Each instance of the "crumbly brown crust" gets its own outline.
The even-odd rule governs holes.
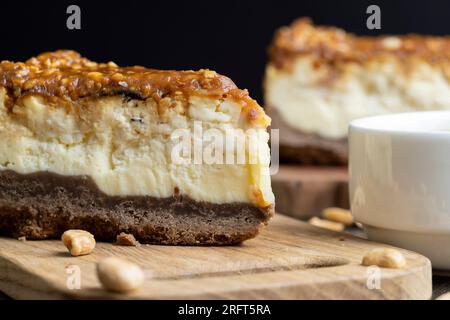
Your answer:
[[[341,63],[362,63],[375,59],[382,59],[386,57],[396,57],[401,62],[407,59],[420,59],[431,63],[450,62],[450,37],[422,36],[413,34],[398,36],[356,36],[334,27],[320,26],[315,26],[309,18],[302,18],[293,22],[290,26],[281,28],[277,31],[269,51],[270,62],[278,68],[289,67],[294,59],[303,55],[313,55],[317,64],[328,64],[337,66]]]
[[[309,145],[294,147],[285,145],[280,147],[280,159],[283,163],[297,165],[299,164],[304,165],[331,166],[339,166],[348,164],[348,159],[347,154],[341,153],[336,151],[335,148],[327,148],[323,146],[317,145]]]
[[[115,241],[117,235],[123,232],[131,234],[141,243],[180,245],[225,245],[236,244],[256,236],[273,214],[273,207],[258,208],[250,204],[240,203],[216,204],[195,201],[186,197],[178,196],[167,198],[158,198],[143,196],[130,196],[126,197],[108,196],[100,191],[93,180],[86,176],[63,176],[47,172],[40,172],[23,175],[9,170],[0,172],[0,234],[10,235],[16,238],[24,236],[29,239],[59,238],[63,232],[69,229],[81,229],[91,232],[97,240]]]
[[[249,122],[256,121],[267,121],[263,110],[256,101],[250,98],[247,90],[239,90],[232,80],[211,70],[189,71],[167,71],[145,68],[140,66],[126,67],[118,67],[114,62],[102,63],[97,63],[84,58],[77,52],[65,50],[44,53],[25,62],[19,62],[1,61],[0,66],[0,86],[7,88],[11,99],[17,99],[24,95],[31,94],[38,94],[48,97],[62,98],[71,102],[86,98],[92,98],[123,94],[138,99],[152,98],[158,101],[168,96],[187,99],[192,95],[204,96],[219,99],[234,99],[244,106],[242,111],[246,113]]]
[[[280,147],[280,160],[286,163],[314,165],[346,165],[348,162],[348,144],[347,139],[328,139],[315,134],[306,133],[291,127],[283,120],[275,108],[268,107],[267,111],[272,120],[272,128],[281,130],[279,139]]]

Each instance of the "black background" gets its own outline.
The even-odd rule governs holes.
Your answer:
[[[377,34],[381,31],[366,29],[366,7],[372,3],[381,6],[382,33],[402,33],[450,34],[450,1],[402,1],[398,0],[382,1],[373,1],[284,0],[160,1],[127,0],[118,2],[104,1],[25,1],[3,0],[0,5],[0,59],[17,61],[26,59],[41,52],[63,48],[77,50],[92,60],[103,61],[112,60],[120,65],[143,65],[149,67],[167,69],[192,69],[209,68],[231,77],[239,87],[249,89],[252,96],[262,102],[261,85],[266,57],[266,50],[277,27],[288,24],[297,17],[310,16],[318,24],[335,25],[358,34]],[[67,30],[66,25],[66,9],[71,3],[81,6],[81,30]]]

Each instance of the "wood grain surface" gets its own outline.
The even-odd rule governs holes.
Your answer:
[[[347,167],[323,167],[297,166],[281,165],[278,173],[272,176],[272,186],[276,201],[277,211],[296,218],[305,219],[319,215],[324,208],[333,207],[349,208],[348,176]]]
[[[138,247],[126,247],[100,242],[92,254],[80,257],[71,257],[61,242],[56,240],[36,241],[23,241],[0,237],[0,290],[16,299],[46,298],[51,299],[69,298],[74,299],[215,299],[427,299],[431,297],[431,266],[428,258],[402,249],[408,265],[401,270],[379,268],[381,278],[380,289],[367,288],[368,268],[360,265],[362,255],[367,251],[381,245],[351,236],[322,230],[295,219],[278,214],[260,236],[239,246],[229,247],[192,247],[145,245]],[[102,289],[95,272],[96,262],[107,256],[123,257],[140,265],[147,274],[144,288],[131,294],[113,294]],[[67,287],[68,279],[75,274],[67,274],[74,266],[80,270],[81,288],[72,290]]]

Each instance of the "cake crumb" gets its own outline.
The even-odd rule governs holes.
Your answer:
[[[17,240],[25,242],[26,241],[27,241],[26,237],[24,236],[22,236],[17,239]]]
[[[122,232],[120,234],[116,236],[116,243],[117,245],[128,246],[139,246],[141,245],[135,238],[133,234],[130,234]]]

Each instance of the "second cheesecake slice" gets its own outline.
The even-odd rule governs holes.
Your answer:
[[[349,122],[356,119],[389,113],[434,110],[450,110],[450,38],[418,35],[384,36],[357,36],[335,27],[319,26],[313,24],[311,20],[303,18],[295,21],[289,26],[280,28],[276,33],[269,51],[269,61],[266,69],[265,86],[265,102],[269,114],[273,121],[272,126],[280,129],[280,156],[282,160],[294,163],[330,165],[346,165],[348,161],[348,151],[347,134]]]

